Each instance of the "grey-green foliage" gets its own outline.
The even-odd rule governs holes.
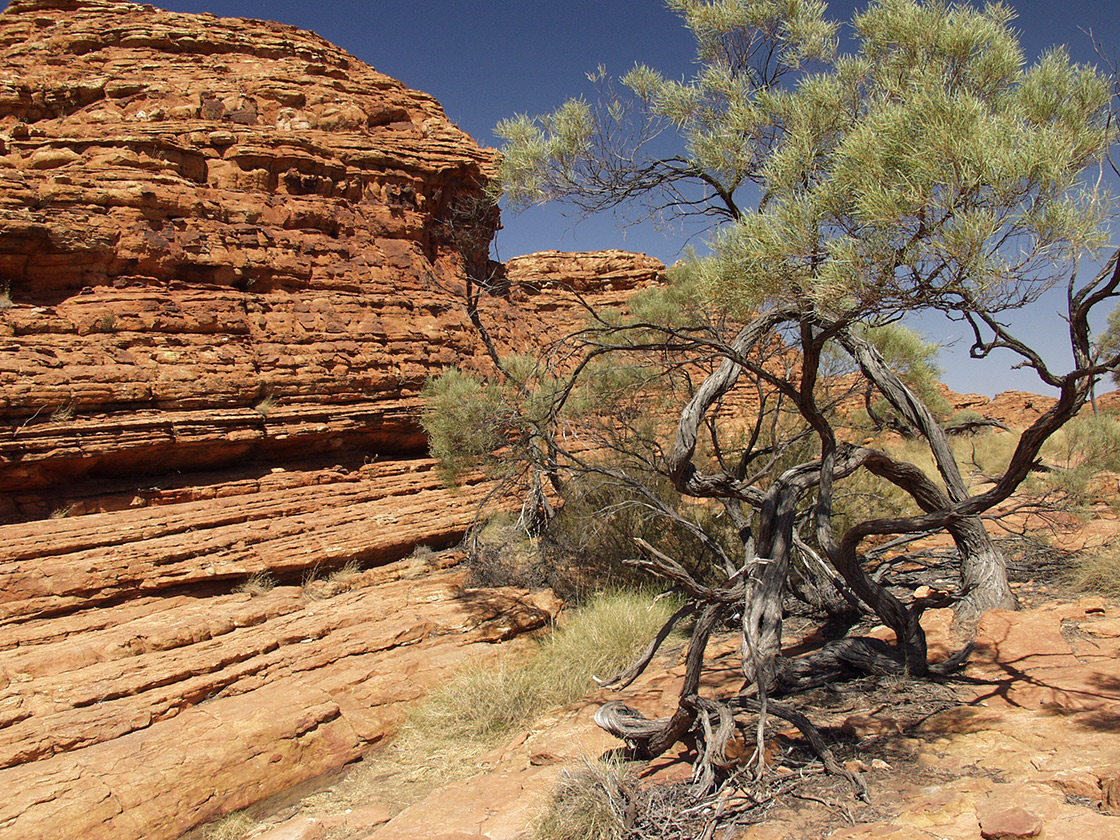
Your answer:
[[[1074,419],[1063,429],[1065,447],[1063,463],[1047,475],[1049,483],[1066,493],[1070,499],[1079,504],[1086,504],[1093,500],[1093,480],[1103,472],[1120,473],[1120,418],[1109,414],[1092,414]]]
[[[654,213],[703,212],[730,219],[714,242],[717,256],[708,266],[709,297],[742,315],[776,301],[798,301],[819,312],[850,317],[933,306],[994,311],[1023,304],[1064,273],[1075,253],[1104,245],[1103,219],[1111,207],[1110,198],[1082,179],[1084,168],[1102,157],[1113,137],[1108,117],[1111,81],[1094,68],[1073,64],[1060,48],[1027,67],[1012,25],[1013,11],[997,2],[979,9],[936,1],[878,0],[853,19],[860,47],[854,55],[835,55],[835,24],[825,20],[826,4],[807,0],[671,0],[696,38],[700,70],[691,80],[671,80],[642,64],[621,78],[622,94],[599,71],[600,98],[593,105],[579,98],[542,117],[519,116],[496,129],[506,141],[500,180],[512,205],[564,198],[589,211],[642,199]],[[680,135],[677,155],[655,155],[647,141],[669,129]],[[740,207],[741,188],[754,183],[763,198],[753,210]]]
[[[547,471],[549,454],[545,438],[567,422],[586,415],[610,412],[617,416],[640,417],[642,405],[659,389],[656,378],[639,359],[632,364],[621,358],[592,360],[582,367],[579,379],[569,380],[564,370],[556,370],[526,354],[513,354],[500,358],[502,373],[493,378],[451,367],[427,381],[421,395],[425,401],[420,420],[429,438],[429,451],[439,462],[444,480],[451,485],[467,471],[477,468],[488,469],[493,475],[516,473],[526,464]]]
[[[877,311],[949,306],[993,311],[1022,304],[1064,274],[1076,252],[1103,245],[1102,219],[1109,203],[1080,180],[1084,167],[1102,155],[1110,139],[1107,122],[1108,80],[1095,70],[1071,65],[1063,51],[1051,53],[1026,70],[1004,6],[989,6],[985,10],[893,0],[873,5],[854,22],[863,42],[861,52],[775,96],[775,112],[785,120],[785,135],[763,166],[767,203],[726,231],[720,242],[719,295],[730,306],[793,297],[824,310],[856,317]]]
[[[696,39],[698,69],[692,77],[675,81],[642,64],[614,82],[601,70],[590,75],[599,97],[570,100],[550,115],[509,119],[497,131],[506,139],[500,176],[507,204],[565,200],[585,211],[638,208],[656,218],[700,214],[712,221],[711,257],[686,261],[670,287],[636,297],[631,321],[610,315],[570,341],[568,359],[620,362],[636,386],[646,387],[660,364],[675,398],[647,402],[611,384],[608,400],[587,399],[583,422],[602,420],[597,438],[566,433],[554,399],[548,421],[556,440],[591,441],[669,480],[675,492],[722,499],[733,519],[749,506],[765,519],[776,509],[761,496],[812,506],[814,538],[835,557],[850,558],[861,534],[833,535],[834,486],[827,473],[814,485],[810,461],[818,455],[844,470],[864,469],[842,451],[829,410],[840,395],[824,380],[831,353],[869,381],[863,393],[889,393],[905,424],[925,440],[954,503],[967,492],[955,456],[930,418],[948,410],[936,391],[932,347],[892,323],[930,309],[973,323],[978,354],[1009,346],[1050,385],[1063,381],[998,322],[1000,312],[1029,304],[1071,269],[1079,257],[1103,247],[1115,202],[1098,187],[1097,171],[1115,137],[1111,80],[1093,67],[1074,64],[1060,48],[1027,65],[1007,6],[911,0],[873,0],[852,20],[857,49],[841,55],[825,3],[813,0],[670,0]],[[1071,348],[1079,369],[1065,379],[1061,412],[1045,414],[1044,433],[1076,412],[1085,380],[1084,310],[1070,293]],[[994,504],[1022,480],[1045,434],[1030,436],[984,504]],[[918,492],[912,472],[894,462],[891,480],[906,493]],[[901,530],[926,526],[912,518],[877,525]],[[902,614],[883,597],[875,608],[885,619]],[[963,568],[988,553],[966,545]],[[996,581],[987,595],[993,603],[1010,596]],[[739,400],[754,385],[761,410]],[[762,542],[778,534],[768,521],[757,529]],[[577,392],[560,388],[574,407]],[[1099,298],[1114,293],[1102,282]]]
[[[659,327],[672,328],[687,327],[702,321],[709,312],[708,302],[704,295],[701,280],[700,261],[691,250],[683,258],[667,270],[667,284],[652,286],[637,292],[627,301],[631,321],[637,323],[648,323]]]
[[[863,335],[879,352],[890,366],[914,393],[918,395],[935,416],[945,417],[952,407],[938,389],[939,379],[943,371],[936,362],[940,347],[936,343],[928,341],[917,331],[899,323],[889,323],[862,329]]]
[[[1065,426],[1065,434],[1068,450],[1068,461],[1090,465],[1096,471],[1108,471],[1120,473],[1120,418],[1111,414],[1094,414],[1076,418]]]
[[[505,394],[500,386],[472,373],[450,368],[427,382],[422,392],[424,403],[421,421],[428,435],[430,453],[439,461],[443,477],[450,483],[468,469],[481,465],[488,456],[503,446],[509,435],[510,410]]]
[[[565,198],[590,211],[614,206],[632,199],[649,201],[650,209],[710,213],[713,209],[686,192],[690,183],[718,197],[724,215],[736,214],[730,196],[746,182],[757,179],[763,152],[774,132],[770,114],[755,102],[756,95],[806,63],[833,55],[837,25],[824,19],[825,3],[814,0],[721,0],[717,2],[672,0],[667,4],[683,18],[696,39],[700,70],[692,80],[672,81],[648,65],[638,64],[615,85],[602,67],[588,75],[601,94],[592,105],[582,98],[570,99],[550,114],[534,117],[522,114],[498,124],[496,134],[506,140],[499,178],[506,198],[514,207]],[[665,130],[677,130],[683,143],[680,155],[660,156],[649,150]]]

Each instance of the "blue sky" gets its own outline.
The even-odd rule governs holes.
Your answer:
[[[491,131],[498,121],[518,113],[539,114],[550,110],[570,96],[595,93],[585,75],[603,63],[610,73],[622,74],[640,60],[675,78],[692,74],[692,40],[676,16],[655,0],[266,0],[157,0],[157,4],[170,10],[277,20],[317,32],[385,73],[438,98],[450,118],[483,145],[498,145]],[[620,228],[613,216],[580,221],[561,208],[551,206],[503,216],[504,227],[496,244],[501,259],[548,248],[583,250],[617,247],[649,253],[671,264],[688,238],[679,230],[657,230],[649,223]],[[1076,60],[1097,61],[1088,29],[1112,57],[1120,50],[1120,17],[1116,0],[1010,0],[1028,59],[1054,44],[1067,44]],[[1045,393],[1037,378],[1028,371],[1009,371],[1010,356],[979,363],[967,359],[967,344],[959,339],[941,353],[946,383],[957,390],[992,394],[1012,387]],[[1064,357],[1063,323],[1056,313],[1065,294],[1058,293],[1013,321],[1013,325]],[[930,338],[948,344],[954,340],[954,326],[928,318],[919,325]],[[866,5],[866,0],[830,0],[829,16],[842,22]]]

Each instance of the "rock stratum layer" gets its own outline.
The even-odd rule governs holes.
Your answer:
[[[491,271],[505,297],[486,301],[486,317],[500,346],[514,349],[579,315],[548,287],[559,282],[609,304],[657,278],[664,267],[642,255],[543,253],[494,266],[485,254],[497,218],[461,212],[476,204],[495,158],[448,121],[437,102],[390,79],[313,34],[272,23],[172,14],[118,0],[14,0],[0,16],[0,790],[0,837],[166,838],[349,761],[393,730],[403,707],[463,656],[542,625],[556,608],[513,591],[472,593],[454,573],[394,562],[419,544],[444,545],[458,539],[490,487],[480,479],[452,495],[437,480],[418,421],[420,386],[445,366],[487,363],[459,299],[466,265]]]

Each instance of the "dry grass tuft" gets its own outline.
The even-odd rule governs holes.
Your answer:
[[[268,572],[262,572],[252,575],[232,590],[236,593],[247,594],[251,596],[257,596],[262,595],[270,591],[276,586],[276,582]]]
[[[535,823],[533,836],[537,840],[616,840],[626,835],[626,829],[620,817],[629,798],[625,789],[625,768],[620,761],[593,761],[587,760],[583,769],[572,773],[565,773],[553,799],[548,808]]]
[[[413,550],[405,559],[407,565],[402,577],[408,579],[414,579],[422,577],[429,573],[437,557],[436,553],[429,545],[416,545]]]
[[[1112,598],[1120,598],[1120,548],[1113,545],[1104,545],[1096,548],[1086,549],[1073,556],[1064,575],[1065,583],[1076,592],[1080,594],[1097,594]]]
[[[318,564],[304,572],[301,579],[301,599],[315,601],[326,599],[332,594],[333,590],[321,576],[322,570]]]
[[[351,559],[341,567],[331,572],[327,579],[330,583],[346,585],[351,583],[353,579],[362,573],[362,569],[358,561]]]
[[[351,775],[349,796],[362,803],[376,802],[396,813],[442,785],[478,773],[480,757],[551,709],[569,704],[597,689],[591,676],[610,677],[632,662],[678,605],[665,600],[653,602],[650,596],[632,592],[594,597],[527,652],[509,653],[502,659],[469,664],[452,676],[448,683],[416,708],[392,744],[365,759],[361,768]]]
[[[268,395],[253,405],[253,409],[261,415],[266,417],[278,407],[278,401],[273,395]]]
[[[205,827],[203,834],[204,840],[240,840],[257,826],[257,822],[242,811],[235,811]]]
[[[527,724],[547,710],[571,703],[597,688],[592,677],[609,678],[631,662],[673,612],[673,603],[664,600],[651,604],[649,595],[641,593],[619,593],[597,597],[570,616],[563,626],[544,637],[524,662],[511,661],[464,668],[412,716],[405,736],[415,735],[425,742],[441,738],[487,744]]]

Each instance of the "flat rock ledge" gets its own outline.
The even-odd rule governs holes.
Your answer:
[[[258,591],[203,597],[190,593],[133,599],[119,606],[80,610],[63,619],[36,618],[0,628],[0,788],[8,792],[0,804],[0,838],[171,839],[198,825],[347,764],[397,729],[408,707],[467,657],[491,655],[495,644],[546,625],[557,605],[512,589],[478,591],[464,588],[464,575],[407,559],[376,569]]]

